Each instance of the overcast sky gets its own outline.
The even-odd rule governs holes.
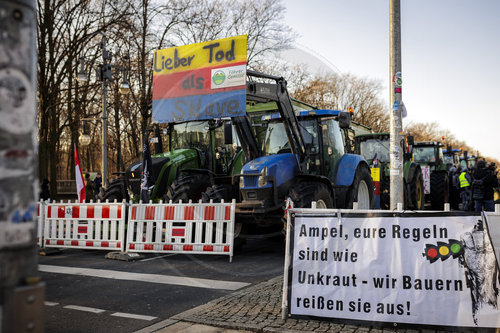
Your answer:
[[[442,128],[450,130],[454,135],[487,156],[500,160],[500,104],[498,100],[500,96],[500,0],[401,0],[402,73],[403,79],[403,99],[409,115],[403,121],[403,126],[409,122],[438,122]],[[335,71],[354,74],[371,79],[379,79],[386,88],[382,97],[389,105],[389,0],[283,0],[287,10],[285,23],[294,29],[299,35],[297,42],[298,47],[316,55]]]

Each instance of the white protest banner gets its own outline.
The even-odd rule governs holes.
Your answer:
[[[494,250],[497,262],[500,267],[500,216],[497,212],[497,214],[491,213],[486,213],[487,217],[487,220],[488,230]]]
[[[394,323],[467,327],[500,327],[499,293],[500,275],[488,234],[485,230],[484,217],[450,213],[428,214],[394,214],[383,213],[361,214],[343,214],[340,220],[334,213],[305,214],[306,209],[292,211],[291,260],[288,291],[289,309],[292,316],[308,316]]]

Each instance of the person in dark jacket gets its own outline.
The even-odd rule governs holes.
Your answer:
[[[87,173],[85,175],[85,182],[86,198],[86,202],[90,202],[91,200],[95,200],[94,187],[94,182],[90,179],[90,175],[91,174]]]
[[[49,185],[50,183],[48,179],[46,178],[44,178],[41,185],[40,198],[42,200],[46,200],[50,199],[50,192]]]
[[[486,168],[486,163],[483,159],[477,163],[477,166],[472,175],[473,179],[472,184],[472,198],[474,199],[475,209],[476,212],[481,212],[481,210],[490,211],[494,211],[494,193],[493,189],[498,187],[498,180],[495,174],[490,170]]]

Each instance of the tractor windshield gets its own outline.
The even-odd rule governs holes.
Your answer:
[[[176,124],[173,125],[170,137],[171,137],[171,145],[170,149],[173,150],[178,149],[182,149],[197,148],[203,151],[209,151],[210,137],[208,129],[208,121],[191,121],[193,122],[188,122]]]
[[[444,155],[444,162],[447,164],[455,164],[454,157],[454,155],[451,155],[448,154]]]
[[[263,151],[266,155],[286,153],[291,153],[291,151],[284,125],[280,120],[276,122],[269,122],[267,128],[263,145]],[[311,120],[301,120],[300,123],[301,132],[305,143],[307,147],[316,148],[316,150],[318,146],[317,123]]]
[[[376,158],[379,162],[386,163],[390,163],[390,142],[387,140],[373,139],[369,139],[360,143],[360,154],[368,161],[375,160]]]
[[[436,160],[434,147],[432,146],[424,146],[422,147],[414,147],[413,152],[413,157],[415,162],[435,162]]]

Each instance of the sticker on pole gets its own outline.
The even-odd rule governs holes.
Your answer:
[[[153,120],[160,123],[176,122],[240,116],[244,115],[246,111],[246,59],[247,35],[222,39],[155,51],[153,62]]]

